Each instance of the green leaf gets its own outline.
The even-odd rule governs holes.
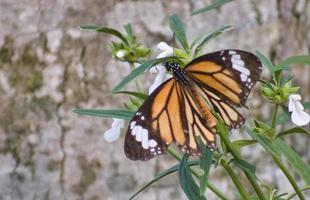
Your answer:
[[[234,146],[239,149],[243,147],[244,147],[257,143],[256,140],[238,140],[233,142],[232,141],[232,146]]]
[[[277,65],[275,66],[278,67],[283,67],[288,66],[294,64],[303,64],[310,65],[310,56],[308,55],[300,55],[298,56],[292,56],[283,61]]]
[[[132,26],[129,22],[128,24],[124,25],[124,28],[128,36],[128,37],[133,38],[133,31]]]
[[[310,102],[304,102],[303,105],[305,109],[310,109]]]
[[[303,133],[309,136],[310,134],[310,132],[307,130],[301,127],[296,127],[292,128],[288,130],[282,132],[277,135],[276,137],[279,137],[284,136],[290,134],[299,133]]]
[[[166,61],[178,59],[175,57],[166,57],[164,58],[156,59],[152,59],[145,62],[133,70],[132,71],[130,74],[125,77],[124,78],[111,92],[112,94],[117,92],[119,91],[127,84],[131,81],[133,80],[142,73],[151,67],[159,63],[165,62]]]
[[[250,129],[248,127],[244,126],[244,130],[249,134],[251,138],[255,140],[260,144],[261,144],[266,151],[274,155],[275,156],[279,157],[280,154],[269,139],[267,137],[260,134],[258,134],[254,132]]]
[[[154,183],[168,175],[169,175],[177,171],[178,171],[179,167],[179,164],[177,164],[164,171],[155,176],[154,179],[153,179],[147,183],[140,189],[134,194],[128,199],[131,200],[144,190]],[[193,162],[188,162],[188,166],[192,166],[200,164],[197,162],[199,161],[191,161]]]
[[[219,8],[225,4],[232,2],[234,0],[215,0],[211,5],[207,6],[192,12],[191,15],[194,15],[205,12],[215,9]]]
[[[113,94],[126,94],[139,98],[143,100],[147,99],[148,95],[143,93],[132,91],[118,91]]]
[[[290,76],[286,78],[281,81],[281,86],[283,86],[293,79],[294,77],[295,76]]]
[[[186,51],[189,50],[189,46],[187,42],[186,31],[185,32],[185,27],[183,23],[179,17],[175,14],[169,17],[169,25],[171,29],[175,34],[178,40],[182,46]]]
[[[88,25],[84,25],[79,27],[83,30],[92,30],[97,32],[101,32],[113,35],[117,37],[127,44],[128,43],[126,39],[118,30],[103,26],[99,27],[100,26]]]
[[[274,66],[270,60],[260,52],[259,51],[255,51],[256,56],[260,59],[263,65],[267,67],[268,71],[269,70],[273,77],[274,77]]]
[[[79,114],[92,116],[101,117],[115,118],[127,120],[131,120],[135,113],[136,112],[125,110],[110,110],[92,109],[76,109],[72,112]]]
[[[214,38],[215,38],[225,32],[225,31],[233,29],[234,27],[230,25],[226,25],[222,27],[213,32],[206,35],[202,38],[201,42],[197,46],[195,50],[195,54],[196,54],[201,51],[203,47],[207,44],[208,41]],[[191,45],[194,46],[196,42],[199,42],[197,41],[196,41]]]
[[[246,172],[250,173],[257,178],[255,174],[256,169],[255,166],[249,163],[244,160],[237,159],[233,158],[235,159],[231,159],[230,162],[231,163],[232,163],[239,168],[244,171],[248,171]]]
[[[212,158],[213,152],[208,148],[206,146],[201,140],[199,136],[198,141],[198,143],[200,151],[201,151],[200,162],[200,169],[202,169],[204,173],[203,175],[199,177],[200,185],[200,194],[202,197],[205,193],[207,187],[208,181],[208,177],[210,169],[212,162]]]
[[[282,140],[282,139],[278,138],[274,140],[275,148],[276,146],[277,151],[281,152],[286,158],[287,162],[295,169],[300,176],[306,183],[308,185],[310,185],[310,166],[306,164],[298,154],[288,145]]]
[[[282,113],[278,115],[276,121],[276,125],[282,124],[286,122],[287,122],[287,121],[289,118],[289,114],[285,112],[282,112]]]
[[[179,166],[179,176],[180,184],[183,190],[187,196],[189,200],[205,200],[207,199],[203,196],[200,196],[200,193],[198,185],[196,183],[193,178],[189,168],[188,166],[188,162],[187,161],[189,156],[188,154],[184,154]]]
[[[275,67],[274,65],[274,70],[275,72],[283,70],[291,70],[290,66],[286,65],[281,65],[283,66],[279,65],[281,66],[277,65]]]

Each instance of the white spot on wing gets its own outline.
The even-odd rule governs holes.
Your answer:
[[[135,127],[136,121],[132,121],[130,124],[130,129],[133,129],[134,125]]]
[[[232,55],[232,54],[236,54],[236,51],[230,50],[229,49],[229,54]]]
[[[247,78],[247,75],[243,74],[241,74],[240,77],[243,82],[245,82]]]
[[[144,149],[148,149],[149,147],[148,135],[148,131],[145,129],[143,129],[142,132],[142,146]]]
[[[139,142],[141,142],[142,138],[142,127],[140,126],[135,126],[137,127],[136,132],[136,140]]]
[[[139,126],[134,126],[131,133],[132,135],[136,135],[138,127]]]
[[[149,145],[150,147],[154,147],[157,146],[157,142],[155,140],[151,139],[150,141],[149,139]]]
[[[247,76],[250,75],[250,71],[246,68],[236,63],[233,63],[233,68],[237,70],[241,73]]]

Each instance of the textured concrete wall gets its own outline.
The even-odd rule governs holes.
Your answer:
[[[258,49],[276,61],[297,54],[309,54],[310,46],[310,5],[307,0],[259,1],[238,0],[225,6],[219,10],[191,17],[190,11],[206,4],[211,1],[163,1],[77,0],[26,0],[20,1],[0,0],[0,187],[0,199],[24,200],[37,199],[125,199],[156,174],[176,162],[167,156],[162,156],[147,162],[133,162],[125,158],[123,151],[123,138],[113,144],[106,143],[103,138],[103,133],[110,125],[112,120],[78,116],[70,111],[76,107],[89,108],[114,108],[121,107],[121,98],[106,95],[110,89],[125,75],[129,72],[122,64],[111,59],[106,47],[111,39],[108,35],[80,31],[77,26],[85,24],[107,25],[118,29],[128,22],[132,23],[141,42],[154,48],[159,41],[169,41],[172,35],[167,25],[167,14],[178,13],[186,23],[190,39],[204,32],[209,31],[225,24],[237,25],[237,29],[209,43],[205,51],[211,51],[226,48],[239,48],[253,51]],[[281,187],[281,191],[293,191],[279,170],[274,170],[273,165],[268,165],[270,158],[266,158],[260,148],[251,148],[244,153],[256,163],[262,180]],[[142,194],[136,199],[186,199],[178,185],[176,176],[171,175]],[[309,68],[297,68],[292,71],[298,78],[295,83],[302,86],[302,95],[309,100]],[[212,182],[230,195],[234,192],[224,173],[217,169],[210,174]],[[305,159],[309,159],[309,140],[292,137],[287,141],[298,145],[297,150],[305,155]],[[250,112],[255,115],[260,113],[260,109],[265,110],[264,117],[269,115],[268,105],[252,97],[249,103],[251,108]],[[209,191],[210,199],[216,199]],[[256,156],[250,156],[254,151]]]

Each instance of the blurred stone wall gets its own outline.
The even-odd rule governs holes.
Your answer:
[[[257,1],[241,0],[228,4],[218,10],[195,16],[189,16],[192,10],[206,5],[212,1],[176,0],[132,1],[114,0],[24,0],[18,1],[0,0],[0,188],[0,200],[61,199],[83,199],[92,200],[107,199],[111,200],[126,199],[156,174],[172,165],[176,161],[165,155],[147,162],[134,162],[127,159],[123,152],[123,138],[112,144],[105,142],[103,138],[104,131],[109,128],[112,120],[79,116],[70,111],[76,107],[86,108],[120,108],[123,96],[108,96],[109,90],[130,72],[122,64],[111,59],[106,47],[113,38],[104,34],[79,31],[79,25],[88,24],[106,25],[119,29],[126,23],[132,23],[140,41],[153,48],[156,54],[155,45],[161,41],[170,41],[172,36],[167,24],[167,15],[174,13],[179,14],[187,25],[188,34],[191,39],[204,32],[211,31],[220,26],[227,24],[236,25],[237,29],[209,42],[205,52],[227,48],[238,48],[252,51],[259,50],[269,56],[276,62],[291,55],[309,54],[310,46],[310,5],[308,0]],[[292,191],[291,187],[260,148],[251,148],[244,152],[257,166],[259,175],[263,181],[268,182],[283,191]],[[140,195],[136,199],[186,199],[178,184],[177,176],[170,175]],[[295,67],[291,73],[298,77],[295,83],[302,86],[301,92],[305,100],[309,100],[309,68]],[[234,189],[224,173],[217,169],[212,171],[210,181],[230,196],[233,196]],[[259,94],[254,92],[249,101],[250,113],[257,116],[263,111],[261,118],[270,116],[269,105],[258,98]],[[304,155],[305,160],[309,162],[309,139],[289,137],[287,143],[297,144],[296,150]],[[216,199],[212,193],[208,191],[209,199]],[[154,78],[150,75],[148,79],[149,85]]]

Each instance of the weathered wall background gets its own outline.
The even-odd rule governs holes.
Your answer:
[[[310,54],[310,4],[308,0],[258,1],[239,0],[229,4],[216,11],[191,17],[189,11],[207,4],[211,1],[163,1],[77,0],[24,0],[20,1],[0,0],[0,200],[61,199],[85,199],[89,200],[106,199],[114,200],[125,199],[156,174],[176,161],[164,156],[147,162],[133,162],[125,158],[123,151],[123,138],[113,144],[106,143],[103,138],[103,133],[110,126],[111,120],[77,116],[70,111],[76,107],[89,108],[114,108],[122,106],[119,97],[107,96],[108,91],[129,71],[121,64],[111,59],[106,48],[111,38],[106,35],[79,31],[78,26],[85,24],[105,25],[120,29],[125,24],[131,21],[139,38],[145,44],[154,48],[159,41],[169,41],[172,37],[167,25],[167,15],[173,13],[178,13],[186,23],[190,39],[203,32],[210,31],[225,24],[235,25],[239,28],[209,43],[206,51],[228,48],[239,48],[253,51],[260,50],[275,61],[297,54]],[[293,191],[279,170],[275,169],[270,160],[259,147],[246,150],[245,154],[256,164],[262,181],[271,183],[282,191]],[[177,177],[172,175],[157,184],[142,194],[136,199],[186,199],[177,183]],[[298,78],[295,83],[302,86],[301,92],[305,100],[309,100],[309,68],[297,67],[291,72]],[[220,170],[216,169],[211,175],[211,181],[232,196],[233,192],[231,184]],[[288,142],[296,145],[296,150],[304,155],[304,159],[309,162],[309,138],[289,137]],[[263,110],[264,118],[270,114],[267,104],[256,98],[258,94],[254,94],[249,102],[251,113],[258,114]],[[216,199],[212,194],[208,192],[210,199]]]

